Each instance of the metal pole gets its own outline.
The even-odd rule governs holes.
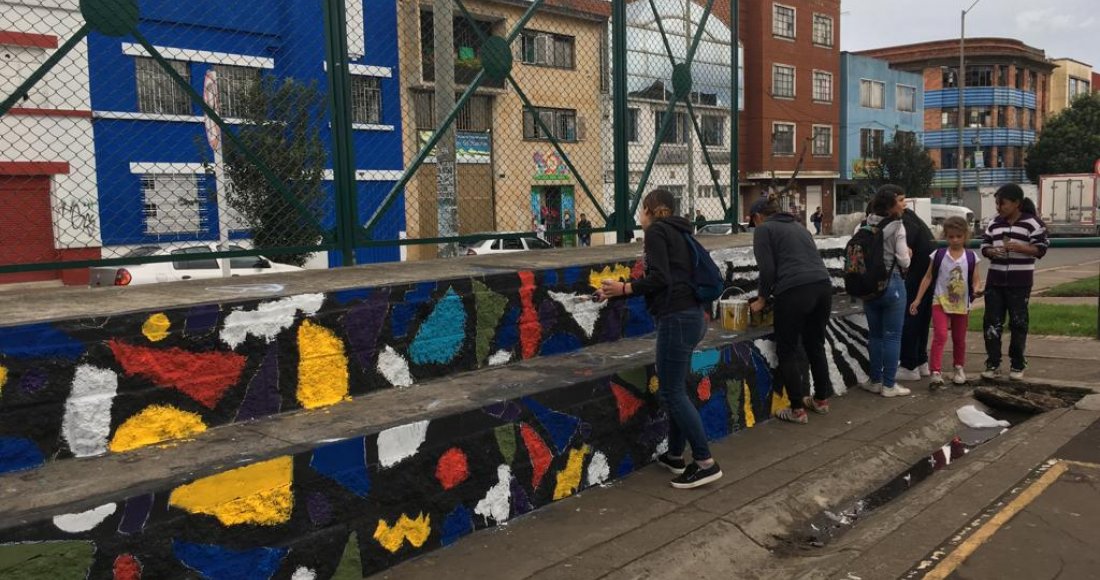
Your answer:
[[[961,29],[959,49],[959,69],[957,74],[958,102],[957,133],[958,137],[957,150],[957,198],[956,203],[961,203],[963,196],[963,185],[964,151],[965,99],[964,91],[966,82],[965,63],[965,21],[967,10],[962,10],[961,15]]]
[[[626,0],[612,0],[612,71],[613,129],[614,197],[614,208],[617,218],[615,225],[618,243],[628,243],[628,234],[632,220],[628,214],[630,210],[630,189],[628,179],[628,150],[627,117],[628,112],[627,91]]]
[[[355,265],[355,244],[359,221],[358,212],[356,170],[352,130],[351,87],[350,70],[348,66],[346,30],[346,8],[341,0],[325,0],[325,28],[326,40],[327,76],[332,119],[333,163],[333,184],[336,212],[336,230],[343,266]]]
[[[741,105],[740,98],[740,83],[741,65],[739,45],[739,0],[732,0],[731,5],[731,60],[733,64],[732,81],[732,99],[733,103],[731,128],[730,189],[731,201],[730,205],[731,231],[737,233],[739,226],[740,217],[739,190],[739,110]]]
[[[695,133],[689,129],[685,131],[687,135],[687,156],[688,160],[687,175],[687,216],[693,223],[695,218],[695,193],[696,189],[695,182]],[[684,0],[684,22],[685,56],[686,58],[687,44],[691,36],[691,27],[690,0]],[[684,115],[694,115],[693,111],[689,107]],[[690,91],[686,97],[690,103],[692,96]],[[678,129],[682,131],[688,128],[681,125]],[[700,147],[706,147],[701,142]]]
[[[434,25],[435,119],[445,119],[455,105],[455,97],[453,21],[454,11],[453,0],[436,0],[434,4]],[[452,237],[457,235],[458,218],[457,213],[455,152],[456,144],[454,125],[450,124],[446,128],[436,148],[437,189],[438,201],[437,212],[439,237]],[[452,242],[438,245],[438,255],[442,258],[457,256],[457,244]]]

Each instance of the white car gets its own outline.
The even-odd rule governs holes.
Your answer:
[[[730,235],[732,232],[732,226],[729,224],[708,224],[699,229],[696,233],[698,235]],[[743,233],[747,231],[747,223],[738,225],[738,233]]]
[[[186,280],[217,279],[222,277],[220,259],[210,257],[206,259],[151,263],[130,266],[98,267],[90,267],[90,286],[127,286]],[[229,257],[232,277],[274,273],[297,272],[305,269],[296,266],[277,263],[260,256]],[[203,254],[217,251],[217,244],[205,244],[172,249],[163,248],[159,246],[141,246],[130,251],[123,258],[137,258],[164,255]],[[245,248],[231,244],[228,251],[239,251]]]
[[[486,239],[465,247],[465,255],[470,256],[517,252],[531,250],[551,249],[553,247],[547,242],[534,236],[529,235],[524,237]]]

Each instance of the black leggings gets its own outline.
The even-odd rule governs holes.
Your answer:
[[[804,408],[803,398],[809,395],[810,386],[806,381],[806,360],[815,385],[815,400],[825,400],[834,395],[826,355],[826,326],[831,314],[833,288],[831,282],[821,282],[795,287],[775,297],[775,322],[774,326],[779,368],[778,375],[787,391],[793,409]]]

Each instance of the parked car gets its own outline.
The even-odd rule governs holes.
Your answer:
[[[709,224],[704,226],[697,231],[697,235],[730,235],[732,233],[732,226],[729,224]],[[747,223],[743,223],[738,225],[738,233],[743,233],[747,231]]]
[[[465,255],[469,256],[478,255],[485,255],[533,250],[549,249],[553,247],[549,243],[534,236],[507,238],[491,238],[477,242],[465,247]]]
[[[210,257],[196,260],[149,263],[129,266],[95,267],[90,268],[90,286],[130,286],[182,280],[215,279],[222,277],[220,259]],[[273,262],[261,256],[229,257],[231,273],[233,277],[273,273],[297,272],[305,269],[295,266]],[[205,244],[172,249],[155,246],[141,246],[127,253],[123,258],[139,258],[151,256],[202,254],[218,251],[216,244]],[[242,246],[230,245],[229,251],[245,250]]]

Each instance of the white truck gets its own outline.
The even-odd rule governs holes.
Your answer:
[[[1100,223],[1098,223],[1098,205],[1100,205],[1100,177],[1094,174],[1061,174],[1040,176],[1038,211],[1047,226],[1051,236],[1100,236]]]

